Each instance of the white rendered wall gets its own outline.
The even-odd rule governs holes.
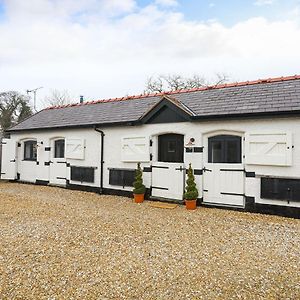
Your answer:
[[[195,147],[207,146],[207,136],[212,134],[221,132],[230,134],[236,132],[243,133],[248,132],[267,131],[271,132],[276,131],[285,131],[292,132],[293,136],[293,143],[292,166],[273,166],[245,165],[246,172],[255,172],[257,176],[270,176],[300,178],[300,118],[284,118],[248,120],[212,121],[189,123],[153,124],[149,125],[102,128],[105,132],[104,153],[104,187],[113,189],[132,190],[130,187],[118,187],[109,185],[109,168],[135,168],[136,163],[121,162],[121,138],[129,135],[146,136],[152,138],[153,142],[152,150],[154,162],[157,158],[157,136],[166,133],[176,133],[184,135],[184,143],[187,144],[191,137],[195,139]],[[255,197],[255,201],[259,203],[296,207],[300,207],[300,202],[290,202],[289,204],[285,201],[260,199],[260,178],[245,178],[245,195]],[[186,168],[190,162],[194,169],[203,169],[203,156],[207,156],[205,148],[203,153],[184,153],[184,160]],[[195,176],[199,192],[199,197],[202,197],[202,186],[203,176]],[[144,182],[148,188],[151,184],[151,173],[144,173]],[[141,166],[151,166],[150,159],[149,162],[143,162]]]
[[[29,133],[23,133],[11,134],[11,141],[21,143],[21,147],[18,148],[17,166],[17,171],[20,175],[20,181],[33,182],[37,180],[49,180],[50,166],[45,166],[45,162],[50,161],[53,157],[54,140],[61,138],[80,138],[85,139],[85,156],[84,160],[70,159],[66,159],[64,160],[74,166],[81,166],[96,167],[95,174],[95,182],[87,184],[90,186],[100,186],[100,153],[101,139],[99,133],[91,129],[67,129],[69,130],[37,131],[33,131]],[[24,151],[24,140],[36,140],[38,145],[37,152],[37,160],[39,164],[38,166],[35,161],[23,161]],[[67,179],[70,179],[70,168],[67,168]],[[69,182],[73,184],[82,184],[81,182],[71,181]],[[45,147],[51,147],[51,151],[45,151]]]
[[[293,133],[293,143],[292,166],[273,166],[245,165],[246,172],[255,172],[257,176],[270,176],[300,178],[300,118],[289,118],[283,118],[248,120],[212,121],[188,123],[154,124],[149,125],[133,126],[101,127],[105,134],[104,141],[104,188],[132,191],[132,187],[125,187],[109,185],[109,168],[123,168],[134,169],[137,163],[131,162],[122,162],[121,148],[122,144],[122,138],[135,135],[148,137],[153,140],[153,145],[151,149],[153,156],[153,161],[157,161],[157,136],[166,133],[175,133],[184,135],[184,143],[187,144],[191,137],[195,139],[195,147],[206,147],[207,141],[207,137],[214,132],[238,132],[243,133],[257,131],[288,131]],[[23,148],[18,149],[17,168],[17,172],[21,175],[20,179],[24,181],[34,182],[37,180],[49,180],[49,167],[45,166],[43,162],[51,160],[51,158],[44,148],[49,146],[53,147],[51,141],[55,138],[61,137],[66,138],[81,138],[85,139],[86,147],[84,160],[66,160],[72,165],[78,166],[97,167],[95,174],[95,181],[93,184],[82,183],[89,186],[100,187],[100,163],[101,135],[92,129],[67,129],[65,130],[33,131],[29,133],[12,133],[11,138],[13,142],[19,142],[28,139],[36,139],[38,143],[38,157],[39,165],[37,166],[35,162],[23,161]],[[281,201],[260,199],[260,178],[245,178],[245,195],[255,197],[255,202],[266,204],[282,205],[294,207],[300,207],[300,203]],[[190,162],[194,169],[203,169],[203,157],[206,156],[206,148],[203,153],[184,153],[184,160],[186,168]],[[199,197],[202,197],[202,186],[203,176],[197,174],[196,179],[199,190]],[[147,187],[151,187],[151,173],[144,173],[144,182]],[[151,166],[150,157],[148,162],[143,162],[142,166]],[[70,179],[70,167],[66,178]],[[82,184],[79,182],[71,182],[73,184]]]

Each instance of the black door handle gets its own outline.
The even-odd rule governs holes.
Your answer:
[[[203,169],[204,172],[212,172],[212,170],[208,169],[205,167]]]

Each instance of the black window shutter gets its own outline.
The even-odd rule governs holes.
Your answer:
[[[133,186],[134,179],[135,177],[135,170],[133,169],[127,170],[129,169],[110,169],[109,172],[109,183],[110,185],[125,186]]]
[[[94,183],[94,177],[95,169],[92,167],[80,167],[72,166],[71,169],[71,180],[76,181],[92,183]]]
[[[264,177],[262,178],[261,179],[261,198],[277,200],[295,201],[300,202],[300,179],[275,178],[272,178]]]
[[[124,172],[124,186],[133,186],[133,183],[135,179],[135,170],[127,170],[125,171]]]
[[[112,170],[109,170],[109,184],[112,185],[123,185],[122,182],[122,174],[121,170],[114,169],[110,169]]]

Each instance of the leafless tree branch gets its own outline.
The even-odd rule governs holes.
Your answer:
[[[67,90],[62,90],[52,89],[50,95],[46,96],[43,102],[44,102],[45,106],[59,106],[66,105],[71,103],[71,98]]]
[[[191,77],[183,77],[182,75],[176,74],[163,75],[159,75],[155,78],[151,77],[147,80],[145,89],[144,93],[159,93],[167,91],[172,91],[184,89],[189,89],[205,87],[210,85],[214,86],[228,82],[229,78],[226,74],[220,73],[216,73],[216,79],[212,80],[209,80],[202,76],[196,74]]]

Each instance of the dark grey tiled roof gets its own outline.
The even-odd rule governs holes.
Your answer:
[[[251,85],[208,90],[190,93],[185,93],[174,95],[178,100],[182,102],[187,106],[198,116],[238,114],[243,114],[267,112],[276,112],[296,110],[300,110],[300,80],[292,80],[286,81]]]
[[[175,92],[169,93],[169,96],[179,101],[193,112],[195,116],[200,117],[215,116],[219,117],[238,114],[256,114],[263,113],[300,111],[300,76],[271,79],[268,81],[259,81],[247,83],[232,84],[225,86],[221,86],[188,91]],[[95,125],[137,121],[152,107],[161,100],[163,93],[155,96],[141,96],[123,100],[119,99],[99,102],[99,103],[47,109],[42,111],[13,127],[11,130],[22,130],[65,127]]]
[[[76,126],[82,126],[100,124],[104,124],[135,121],[160,100],[160,97],[150,97],[148,98],[109,102],[67,107],[56,109],[46,109],[36,114],[10,129],[13,130],[21,130],[50,128]]]

